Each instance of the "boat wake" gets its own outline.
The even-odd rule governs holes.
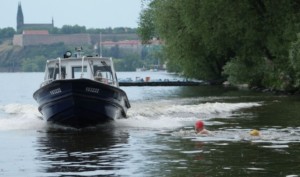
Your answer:
[[[174,100],[142,101],[133,102],[132,107],[128,112],[128,119],[119,119],[114,122],[116,127],[136,128],[151,129],[155,129],[159,130],[164,129],[174,129],[185,126],[192,125],[195,120],[199,119],[208,120],[212,118],[219,117],[226,118],[231,117],[236,114],[243,114],[243,112],[238,110],[259,106],[262,104],[260,103],[226,103],[218,102],[194,103],[194,99],[189,100],[187,99],[172,99]],[[46,122],[42,120],[42,116],[38,111],[37,106],[29,104],[9,104],[5,105],[0,105],[0,130],[34,129],[37,130],[45,128]]]
[[[116,121],[117,124],[121,126],[125,126],[141,128],[158,129],[164,129],[162,128],[171,129],[191,125],[193,125],[194,121],[198,119],[207,120],[211,119],[216,117],[227,118],[231,117],[237,114],[245,114],[241,111],[238,110],[254,107],[261,106],[262,104],[257,102],[251,103],[228,103],[216,102],[194,103],[193,99],[190,103],[186,100],[163,100],[155,101],[151,101],[137,102],[132,102],[132,108],[128,112],[128,119],[121,119]]]
[[[41,120],[41,115],[38,111],[37,107],[33,105],[27,104],[8,104],[6,105],[0,105],[0,130],[13,130],[36,129],[40,129],[46,126],[46,125],[45,121]]]
[[[115,128],[119,128],[122,130],[152,130],[157,132],[162,135],[174,136],[191,139],[193,141],[220,143],[243,141],[249,141],[255,143],[263,143],[265,148],[283,148],[288,147],[286,142],[300,142],[300,127],[296,128],[268,127],[260,129],[261,136],[257,137],[250,136],[249,132],[252,129],[245,129],[237,128],[225,129],[221,128],[213,131],[212,136],[199,136],[194,134],[193,125],[197,119],[201,119],[205,121],[207,125],[219,125],[225,123],[212,120],[214,118],[227,119],[235,117],[248,116],[250,117],[254,115],[247,115],[243,110],[255,107],[262,106],[262,103],[255,102],[249,103],[236,103],[214,102],[202,102],[198,103],[191,99],[190,102],[185,99],[177,100],[140,101],[133,102],[132,107],[128,112],[128,119],[118,119],[112,123]],[[0,105],[0,131],[19,130],[44,130],[46,127],[70,130],[68,127],[57,126],[48,124],[42,119],[42,115],[38,111],[37,106],[29,104],[8,104],[6,105]],[[266,142],[271,145],[265,145]]]

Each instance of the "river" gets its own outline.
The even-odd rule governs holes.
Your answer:
[[[66,176],[183,176],[211,177],[216,176],[229,176],[238,177],[242,176],[271,177],[279,176],[290,177],[300,177],[300,97],[279,95],[227,88],[216,86],[168,87],[123,87],[127,94],[132,106],[128,113],[128,118],[117,120],[107,124],[79,130],[71,128],[48,124],[42,119],[32,95],[43,79],[43,73],[0,73],[0,176],[10,177],[23,176],[37,177]],[[163,72],[119,72],[118,78],[133,78],[149,76],[153,79],[181,79],[174,75]],[[211,135],[194,135],[193,130],[194,121],[201,119],[205,122],[207,129],[211,131]],[[254,137],[248,133],[253,129],[260,130],[260,136]]]

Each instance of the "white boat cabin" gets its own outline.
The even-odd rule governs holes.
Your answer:
[[[41,86],[47,85],[49,83],[55,80],[78,79],[84,78],[89,79],[106,84],[118,87],[118,83],[112,60],[112,58],[98,57],[88,57],[82,56],[84,57],[77,58],[73,57],[69,58],[60,58],[48,60],[46,65],[44,82]]]

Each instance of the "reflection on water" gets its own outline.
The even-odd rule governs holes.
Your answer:
[[[111,175],[116,174],[117,171],[124,170],[125,166],[121,164],[131,158],[130,154],[126,153],[126,145],[128,142],[128,133],[120,131],[115,131],[113,124],[107,124],[102,126],[80,130],[76,130],[68,128],[53,128],[53,127],[41,132],[37,142],[37,149],[39,153],[37,157],[46,173],[54,173],[60,175],[96,175],[94,174]]]

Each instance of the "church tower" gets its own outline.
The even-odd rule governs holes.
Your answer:
[[[24,24],[24,19],[22,9],[20,1],[18,5],[17,18],[17,31],[20,31],[22,28]]]

